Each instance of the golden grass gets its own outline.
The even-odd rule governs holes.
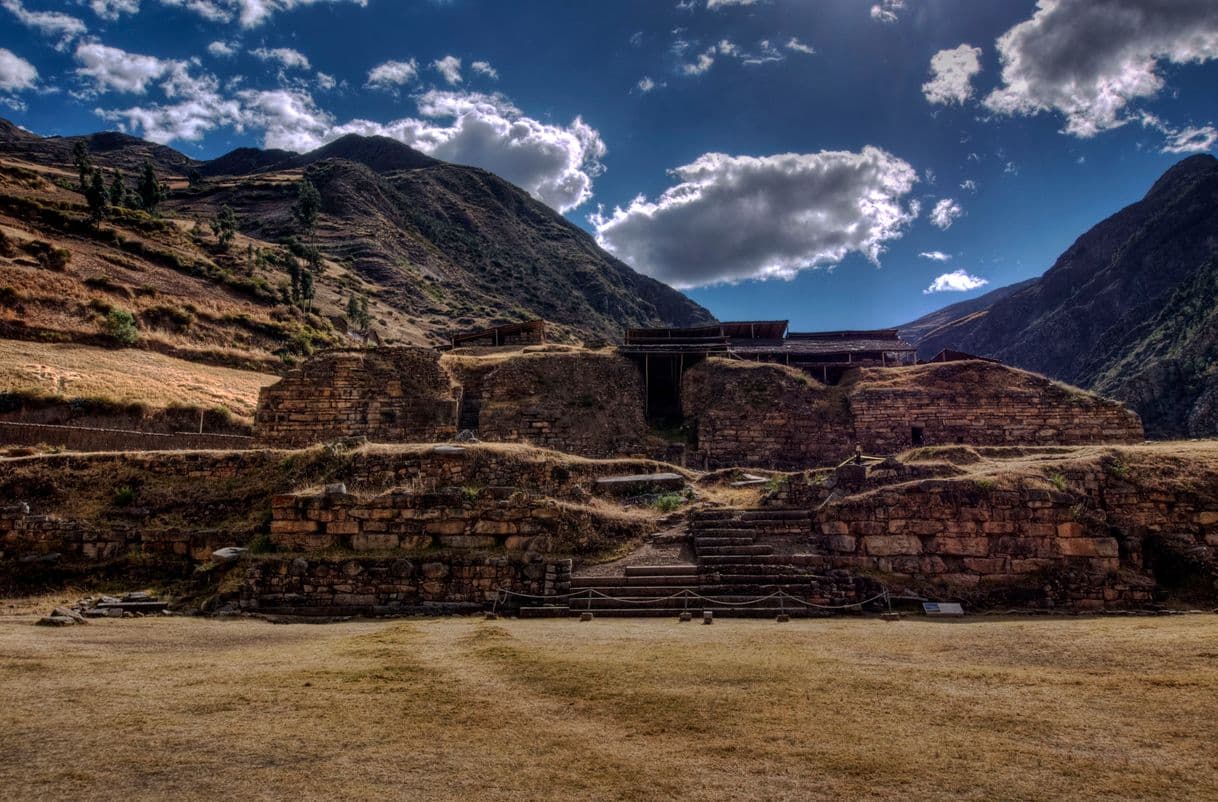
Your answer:
[[[274,375],[195,363],[148,351],[133,349],[115,350],[72,344],[54,344],[0,339],[0,391],[30,390],[69,397],[100,397],[122,402],[141,402],[153,408],[161,408],[173,403],[209,408],[223,406],[238,416],[251,417],[255,411],[259,389],[278,380]]]
[[[122,620],[60,630],[32,628],[28,609],[0,610],[0,798],[302,799],[1066,799],[1107,798],[1163,800],[1218,799],[1218,618],[911,621],[721,621],[712,627],[668,621],[483,621],[456,619],[290,626],[195,619]]]

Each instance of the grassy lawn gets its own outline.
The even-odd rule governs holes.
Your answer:
[[[33,610],[18,603],[0,603],[0,793],[4,799],[727,799],[1218,799],[1218,616],[1103,619],[977,619],[959,622],[844,620],[791,622],[721,620],[711,627],[665,620],[495,621],[447,619],[285,626],[253,621],[178,619],[118,620],[59,630],[32,628]]]

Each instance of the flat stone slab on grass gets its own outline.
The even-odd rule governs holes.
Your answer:
[[[612,495],[621,496],[639,495],[662,491],[674,491],[682,489],[686,483],[685,477],[670,472],[666,473],[643,474],[603,477],[596,480],[597,489]]]

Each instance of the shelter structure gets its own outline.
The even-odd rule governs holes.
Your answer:
[[[502,325],[454,335],[451,339],[452,348],[465,347],[490,347],[543,344],[546,338],[546,321],[541,319]]]

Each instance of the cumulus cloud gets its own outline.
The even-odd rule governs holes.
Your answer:
[[[180,62],[165,60],[152,56],[128,52],[121,49],[103,45],[97,42],[86,42],[77,46],[73,56],[80,66],[74,71],[77,75],[91,82],[94,90],[100,93],[114,91],[144,94],[150,84],[166,75]]]
[[[220,93],[219,82],[214,76],[191,77],[184,65],[175,65],[173,72],[163,85],[167,102],[146,106],[138,106],[125,109],[96,109],[95,113],[105,119],[119,123],[122,128],[141,132],[146,139],[163,144],[178,141],[197,141],[212,129],[226,125],[242,130],[242,116],[240,104],[236,100],[224,98]]]
[[[37,84],[38,72],[32,64],[6,49],[0,47],[0,91],[14,92],[32,88]]]
[[[645,94],[650,92],[657,88],[657,83],[648,76],[645,76],[637,82],[636,88],[641,92]]]
[[[754,157],[710,153],[670,172],[679,182],[652,201],[642,196],[606,215],[602,210],[591,217],[600,245],[645,273],[680,288],[749,279],[790,278],[803,269],[838,263],[854,251],[877,263],[888,241],[898,238],[919,213],[918,202],[905,200],[918,179],[916,171],[906,162],[881,149],[869,146],[858,152],[827,151]]]
[[[232,3],[221,0],[159,0],[162,5],[184,8],[212,22],[230,22],[233,18]]]
[[[462,59],[449,55],[433,62],[432,67],[451,85],[456,85],[461,83],[463,79],[461,72]]]
[[[904,0],[884,0],[871,6],[870,11],[870,15],[873,20],[886,23],[893,23],[897,22],[899,18],[898,13],[903,9],[905,4]]]
[[[943,230],[949,229],[955,221],[963,215],[963,209],[957,202],[949,198],[944,198],[937,202],[930,213],[929,217],[932,224]]]
[[[975,193],[978,189],[978,185],[976,181],[972,179],[966,179],[959,184],[960,188],[971,193]]]
[[[124,14],[136,14],[139,10],[139,0],[90,0],[89,6],[96,15],[107,20],[115,20]]]
[[[927,252],[922,252],[919,254],[920,258],[938,262],[946,262],[951,260],[952,256],[949,254],[939,251],[931,251]]]
[[[31,11],[25,8],[22,0],[0,0],[0,6],[14,15],[21,24],[49,37],[58,37],[57,49],[65,49],[73,40],[87,32],[87,27],[82,20],[64,13],[53,11]]]
[[[723,8],[734,6],[744,6],[753,5],[758,0],[707,0],[706,7],[711,10],[717,10]]]
[[[988,280],[968,273],[966,270],[961,269],[937,276],[927,288],[923,290],[923,294],[931,294],[943,292],[965,292],[977,289],[988,284]]]
[[[210,43],[207,48],[208,53],[217,58],[227,58],[235,56],[238,51],[237,44],[218,40]]]
[[[709,71],[719,58],[732,59],[750,67],[785,60],[785,54],[768,40],[762,40],[757,43],[756,49],[746,49],[729,39],[725,38],[696,54],[693,61],[682,63],[679,68],[680,72],[687,76],[701,75]],[[679,57],[683,57],[690,48],[690,43],[679,38],[672,45],[672,52]],[[794,52],[810,53],[814,51],[793,38],[786,48]]]
[[[962,104],[973,95],[972,78],[981,71],[980,56],[982,52],[980,48],[962,43],[958,48],[941,50],[931,58],[931,80],[921,86],[924,96],[931,104]]]
[[[493,80],[498,80],[499,74],[497,70],[487,61],[474,61],[470,66],[471,70],[476,73],[483,75]]]
[[[333,89],[337,86],[337,81],[335,77],[329,74],[320,71],[316,73],[316,81],[319,88],[326,91]]]
[[[1085,138],[1130,122],[1129,107],[1138,101],[1156,97],[1165,84],[1159,65],[1199,63],[1218,58],[1218,3],[1206,0],[1039,0],[1034,16],[1003,33],[997,44],[1002,63],[1002,85],[985,99],[985,105],[995,112],[1008,115],[1028,115],[1054,111],[1064,116],[1066,133]]]
[[[406,61],[388,61],[374,67],[368,74],[367,86],[377,88],[392,88],[412,82],[418,77],[418,66],[416,60],[412,58]]]
[[[291,48],[271,48],[259,47],[249,52],[260,60],[278,63],[287,69],[301,69],[308,70],[311,66],[309,60],[303,53]]]

